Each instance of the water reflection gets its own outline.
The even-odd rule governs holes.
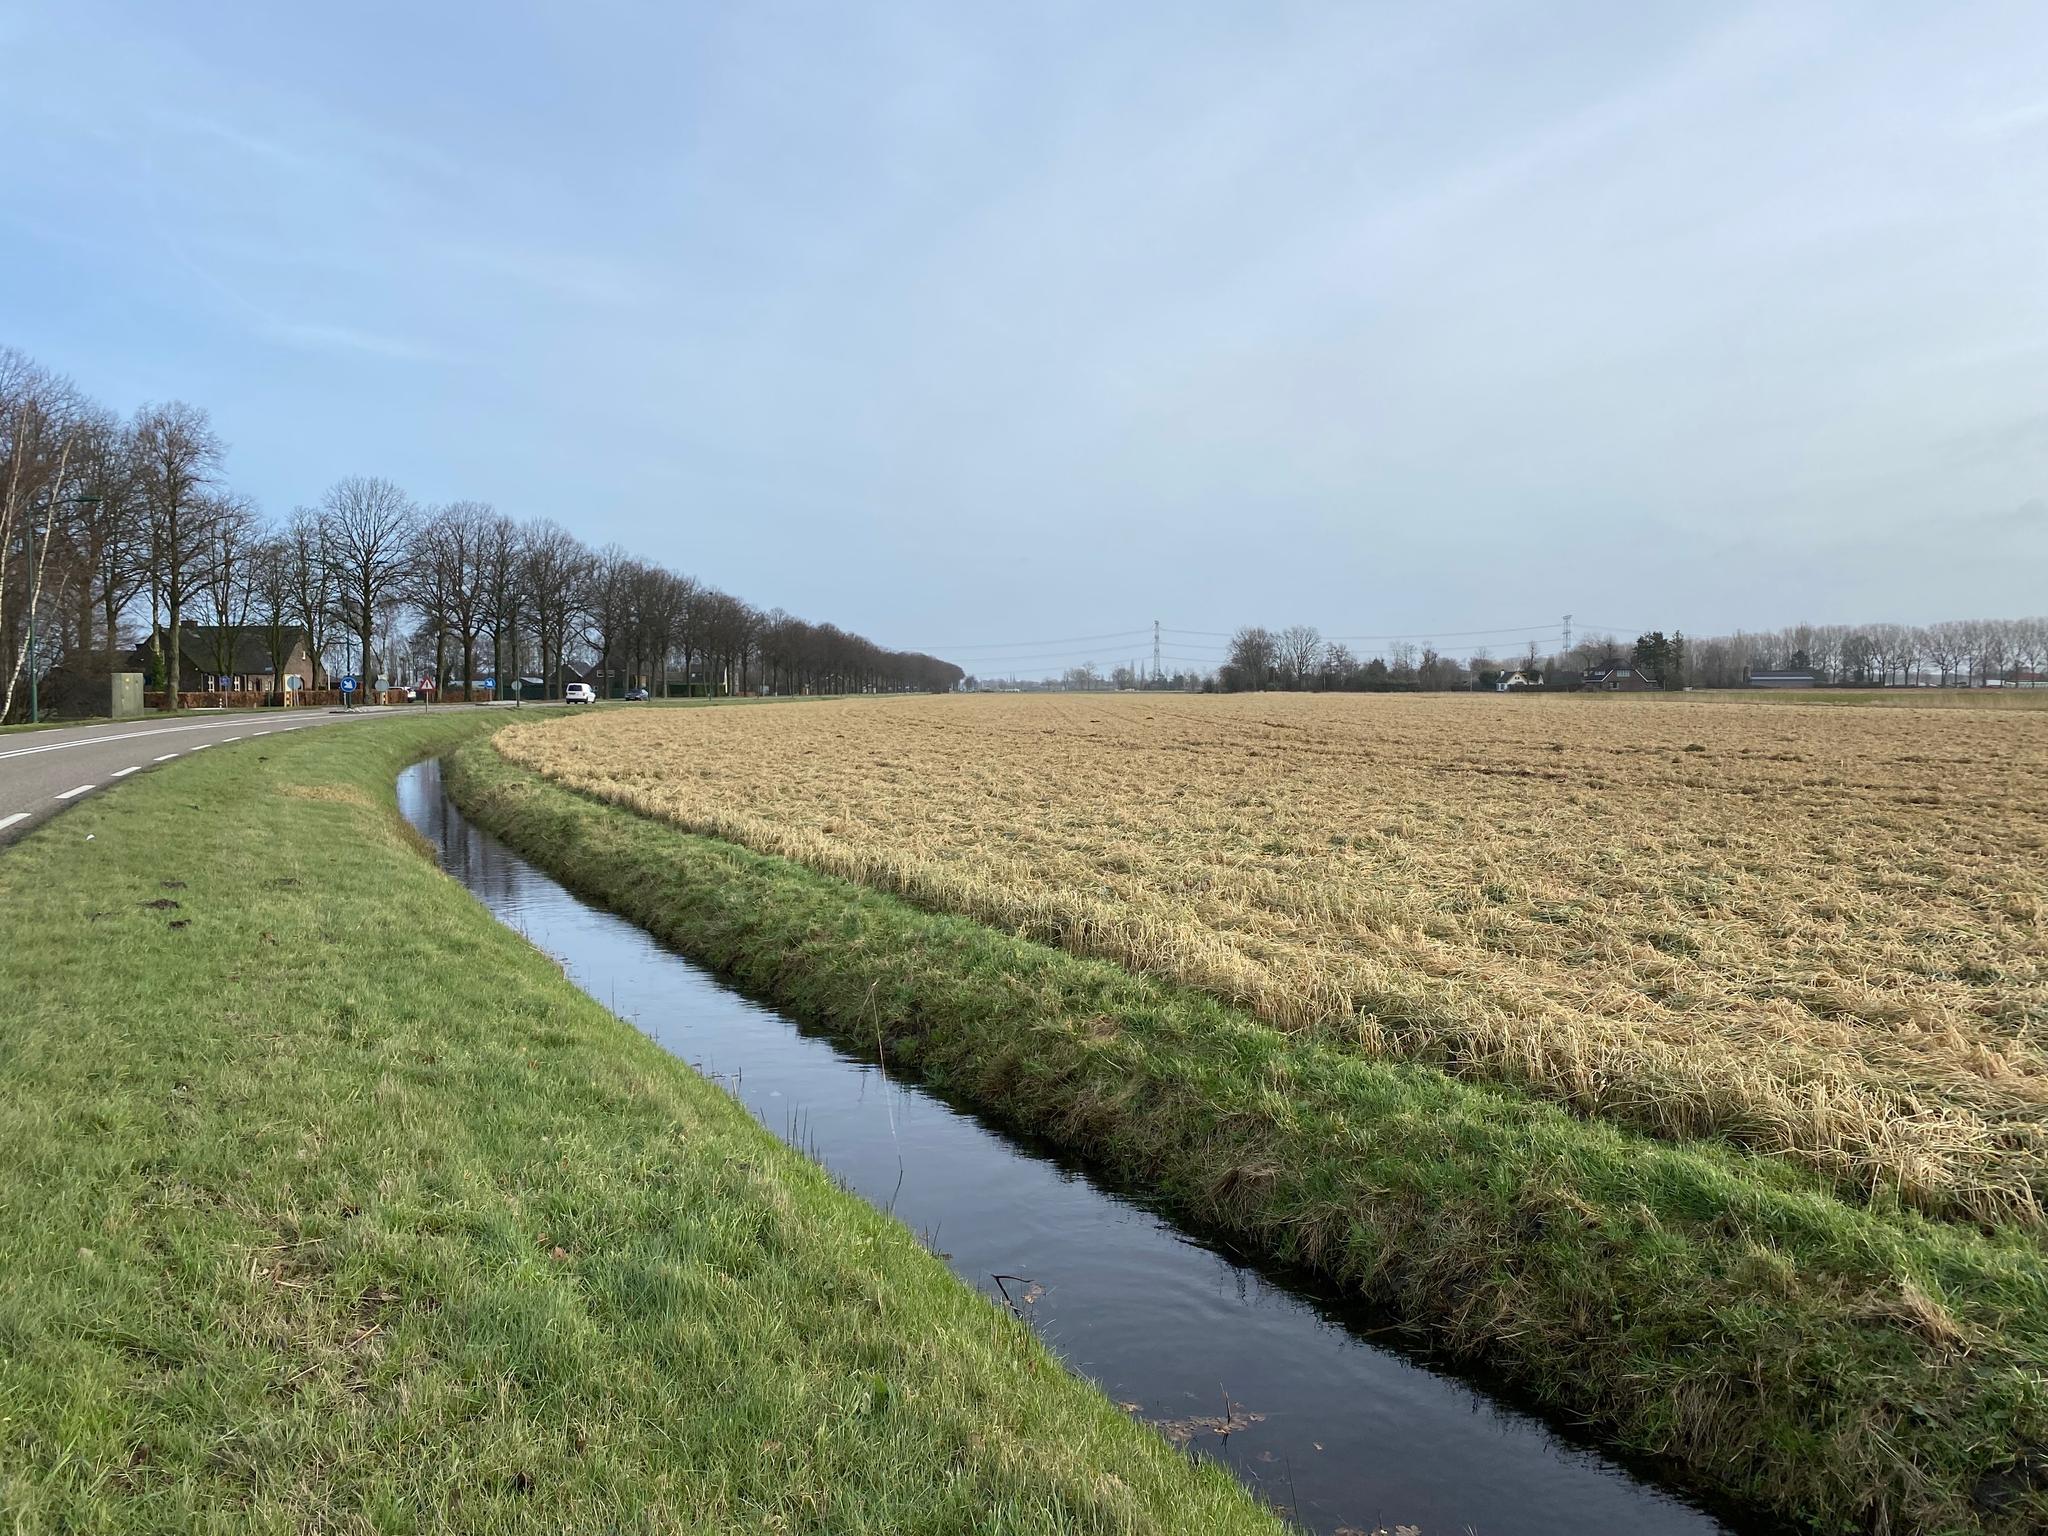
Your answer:
[[[593,908],[459,815],[444,797],[437,763],[420,763],[400,779],[400,806],[454,874],[500,918],[557,959],[582,989],[733,1092],[773,1131],[812,1155],[848,1187],[918,1230],[966,1281],[995,1296],[998,1282],[1067,1363],[1198,1454],[1220,1461],[1308,1530],[1323,1533],[1407,1524],[1437,1534],[1697,1536],[1730,1528],[1527,1415],[1367,1339],[1367,1324],[1342,1307],[1212,1249],[1142,1203],[1105,1189],[1046,1148],[1024,1144],[743,998],[624,919]]]

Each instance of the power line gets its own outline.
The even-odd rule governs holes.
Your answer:
[[[1334,641],[1419,640],[1465,638],[1493,635],[1523,635],[1531,633],[1550,633],[1558,627],[1554,620],[1536,624],[1452,631],[1419,631],[1370,634],[1325,635],[1321,638]],[[1216,632],[1169,629],[1164,632],[1170,635],[1192,635],[1225,639],[1234,638],[1235,632]],[[1622,629],[1630,626],[1595,626]]]
[[[1149,628],[1066,637],[909,648],[935,655],[953,655],[985,671],[1020,670],[1100,660],[1100,649],[1080,650],[1078,646],[1120,648],[1148,637],[1152,640],[1152,674],[1161,676],[1166,660],[1185,665],[1215,666],[1228,655],[1234,632],[1206,631],[1169,626],[1155,619]],[[1575,623],[1575,616],[1567,613],[1559,622],[1440,631],[1418,631],[1326,635],[1321,638],[1332,643],[1424,642],[1476,640],[1502,644],[1525,639],[1532,644],[1562,640],[1562,648],[1570,651],[1575,632],[1600,631],[1616,633],[1641,632],[1642,626]]]
[[[947,652],[986,650],[1018,650],[1047,646],[1144,637],[1149,631],[1142,629],[1074,637],[1056,637],[1016,642],[991,642],[940,646],[910,647],[905,649],[932,654]]]

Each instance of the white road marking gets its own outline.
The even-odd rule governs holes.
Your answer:
[[[243,738],[239,736],[235,736],[233,737],[223,738],[222,743],[237,741]]]
[[[140,770],[143,765],[134,765],[117,771],[110,775],[111,778],[118,779],[134,773]]]
[[[195,752],[207,749],[212,743],[198,743],[189,750]]]
[[[0,831],[27,819],[29,813],[14,813],[0,818]]]
[[[258,731],[251,733],[253,737],[258,737],[270,734],[266,729],[265,731]]]
[[[181,754],[172,752],[154,758],[153,761],[159,763],[171,760]]]
[[[54,798],[59,801],[67,801],[90,791],[96,786],[92,783],[88,783],[58,794]]]
[[[0,761],[19,757],[142,737],[222,728],[221,720],[187,725],[166,726],[109,735],[102,734],[75,740],[17,748],[0,752]]]

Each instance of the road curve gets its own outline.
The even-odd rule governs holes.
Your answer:
[[[238,741],[424,711],[398,706],[347,711],[284,710],[110,722],[89,726],[0,734],[0,848],[77,802],[115,787],[130,777],[191,754]],[[514,708],[507,705],[443,706],[447,708]]]

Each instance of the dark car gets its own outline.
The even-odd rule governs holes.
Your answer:
[[[650,696],[649,690],[643,687],[628,689],[622,697],[627,701],[639,702],[649,700]]]

